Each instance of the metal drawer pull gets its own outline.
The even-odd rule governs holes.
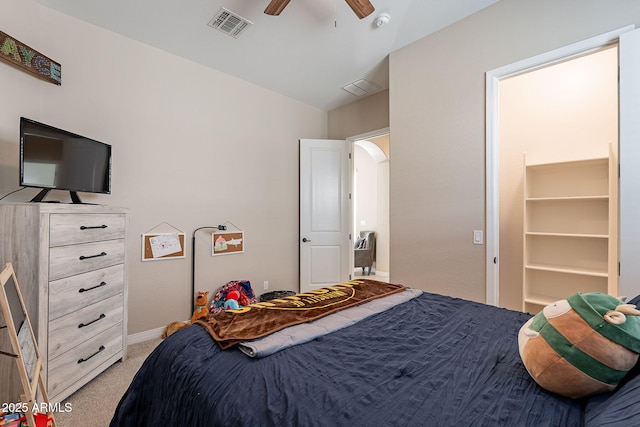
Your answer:
[[[107,254],[106,252],[102,252],[99,254],[88,256],[80,256],[79,258],[80,260],[84,260],[99,257],[108,255]]]
[[[88,288],[80,288],[78,292],[81,293],[93,290],[94,289],[107,285],[107,283],[103,281],[99,284],[95,286]]]
[[[104,229],[108,227],[109,226],[102,224],[104,225],[96,226],[80,226],[81,231],[82,230],[93,229]]]
[[[100,320],[105,318],[106,316],[103,312],[99,317],[85,324],[86,323],[80,323],[78,326],[78,328],[80,328],[88,326]]]
[[[98,351],[91,355],[86,358],[83,358],[79,359],[77,363],[79,364],[87,361],[101,352],[105,350],[105,347],[101,345],[98,350]]]

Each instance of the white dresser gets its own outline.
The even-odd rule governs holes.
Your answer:
[[[44,362],[44,376],[49,397],[52,402],[62,401],[111,365],[126,356],[127,317],[127,288],[125,255],[128,213],[125,209],[105,206],[50,203],[0,203],[0,262],[2,266],[8,262],[12,263],[37,337],[39,349]],[[4,363],[0,368],[0,376],[8,379],[12,375],[2,376],[10,368]],[[10,379],[9,389],[20,389],[20,384]]]

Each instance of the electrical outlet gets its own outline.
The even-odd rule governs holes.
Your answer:
[[[263,289],[266,290],[269,288],[269,284],[268,280],[265,280],[263,283]]]

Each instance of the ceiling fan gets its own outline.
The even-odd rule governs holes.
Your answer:
[[[367,16],[374,12],[375,8],[374,7],[369,0],[345,0],[346,2],[351,8],[360,20]],[[277,16],[283,11],[290,1],[291,0],[271,0],[271,1],[263,13],[270,15]]]

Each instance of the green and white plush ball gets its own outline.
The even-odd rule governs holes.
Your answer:
[[[613,390],[638,361],[640,350],[640,312],[632,305],[624,304],[617,298],[601,293],[577,293],[564,300],[558,301],[549,305],[522,326],[518,338],[520,355],[527,370],[535,381],[542,387],[557,394],[573,398],[583,397]]]

